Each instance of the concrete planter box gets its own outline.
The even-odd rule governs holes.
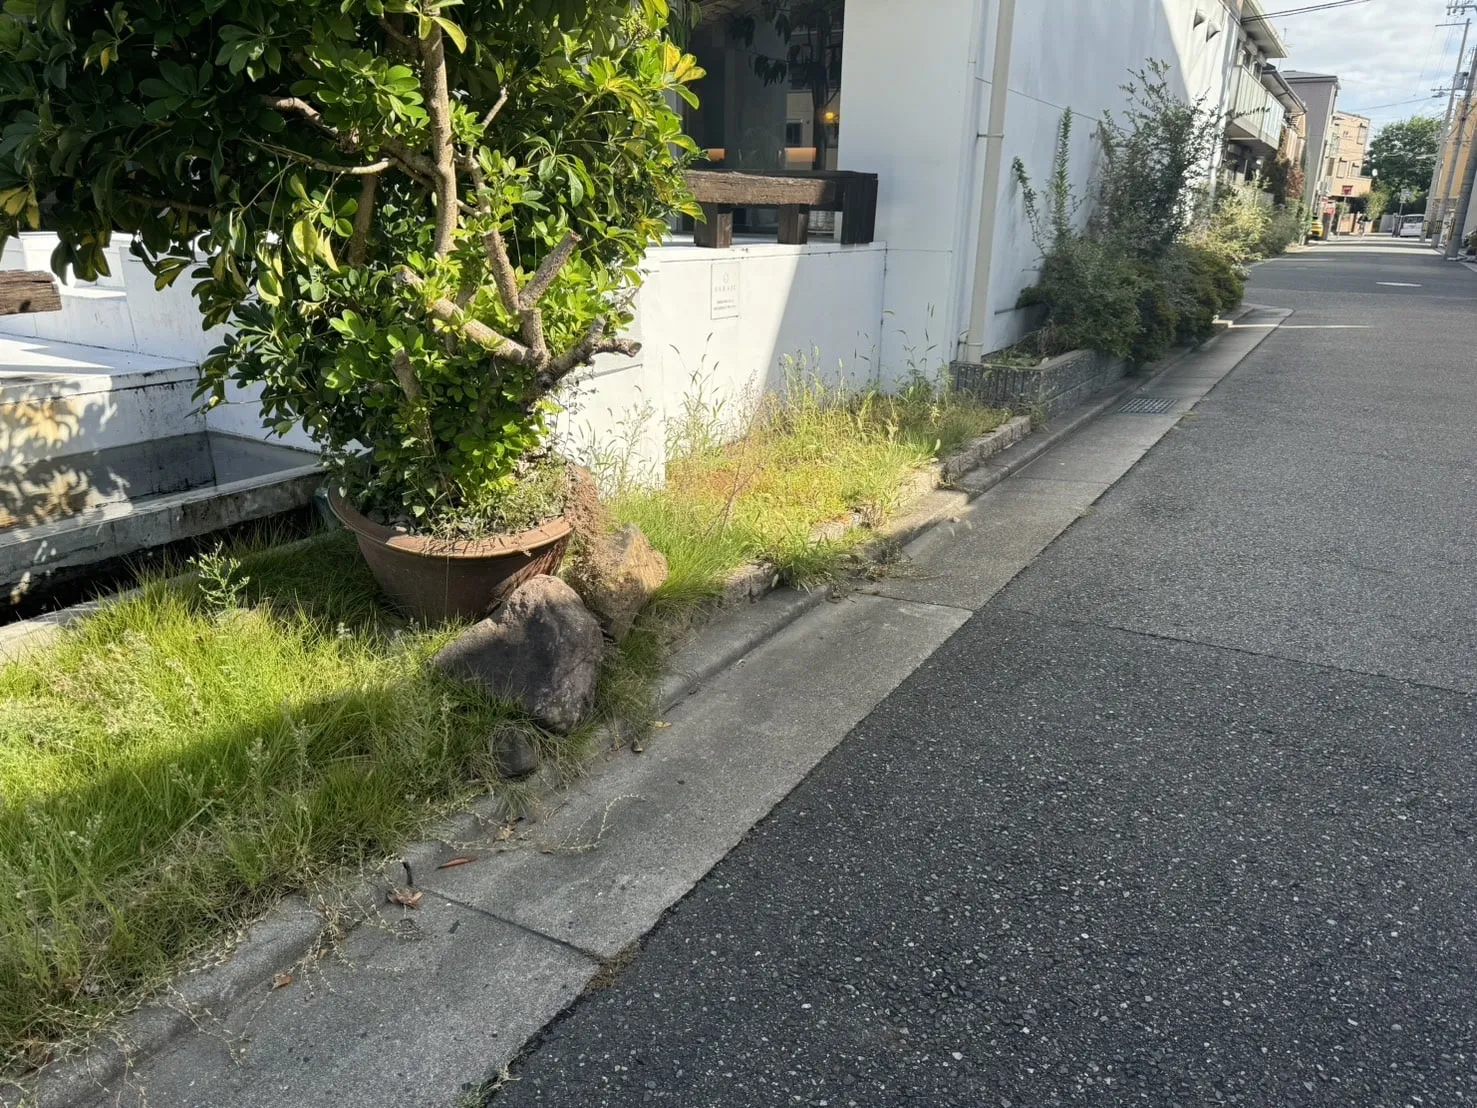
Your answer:
[[[1050,419],[1072,408],[1124,376],[1129,368],[1126,359],[1087,350],[1077,350],[1049,359],[1036,367],[1022,368],[976,363],[954,362],[950,368],[954,387],[987,405],[1038,414]]]

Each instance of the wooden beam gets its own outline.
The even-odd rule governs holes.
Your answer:
[[[57,311],[61,310],[62,303],[55,279],[51,273],[38,271],[0,271],[0,315],[25,314]]]
[[[733,211],[704,203],[702,207],[705,219],[694,223],[694,244],[699,247],[708,248],[726,248],[732,246],[733,236]]]
[[[781,244],[805,244],[808,240],[809,208],[802,206],[784,206],[779,209],[778,240]]]
[[[735,172],[693,170],[686,173],[687,184],[700,204],[772,207],[803,206],[833,211],[839,203],[840,192],[835,179],[801,176],[776,176]]]

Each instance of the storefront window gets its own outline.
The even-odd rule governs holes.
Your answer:
[[[841,117],[841,71],[844,0],[710,0],[703,4],[703,18],[688,46],[708,75],[694,86],[702,105],[688,112],[687,128],[714,167],[759,171],[836,169]]]

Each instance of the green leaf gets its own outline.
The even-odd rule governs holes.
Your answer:
[[[466,35],[459,26],[442,16],[433,16],[434,23],[439,26],[446,37],[454,43],[459,52],[465,52],[467,44]]]

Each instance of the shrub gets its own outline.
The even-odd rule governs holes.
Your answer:
[[[1202,342],[1214,333],[1214,322],[1217,315],[1240,304],[1241,280],[1236,270],[1219,254],[1181,242],[1165,259],[1165,275],[1177,313],[1176,341],[1189,344]]]
[[[1043,260],[1036,285],[1023,291],[1017,304],[1022,307],[1044,305],[1045,315],[1039,334],[1043,354],[1057,354],[1082,347],[1120,356],[1130,353],[1138,326],[1139,273],[1136,265],[1114,244],[1106,243],[1081,235],[1066,236]]]
[[[89,281],[107,271],[102,247],[120,229],[163,286],[190,269],[205,324],[229,323],[235,332],[204,366],[205,395],[219,403],[231,382],[260,388],[265,423],[281,433],[300,423],[326,446],[362,507],[449,526],[497,515],[496,507],[543,452],[555,390],[598,353],[635,351],[616,335],[630,320],[628,300],[644,249],[663,235],[673,209],[690,210],[681,161],[693,148],[672,105],[703,72],[665,37],[666,0],[305,0],[287,2],[168,0],[126,5],[24,0],[0,13],[0,99],[7,125],[0,146],[0,242],[23,226],[53,228],[62,238],[52,264]]]
[[[1121,119],[1106,111],[1098,133],[1103,149],[1103,165],[1092,223],[1097,237],[1116,240],[1132,255],[1160,259],[1188,229],[1194,217],[1198,191],[1195,186],[1209,171],[1214,153],[1223,139],[1224,123],[1203,96],[1190,103],[1175,95],[1168,82],[1169,65],[1151,60],[1123,88],[1129,100]]]
[[[1308,214],[1301,203],[1279,205],[1273,208],[1258,246],[1258,252],[1261,257],[1273,257],[1284,253],[1288,247],[1303,240],[1308,224]]]
[[[1229,188],[1221,194],[1209,216],[1198,224],[1188,236],[1188,240],[1200,248],[1218,255],[1235,264],[1244,264],[1262,257],[1261,247],[1271,222],[1271,212],[1251,189]]]
[[[1046,315],[1037,336],[1044,354],[1084,347],[1146,363],[1162,357],[1174,342],[1198,342],[1212,334],[1215,315],[1240,303],[1243,281],[1234,265],[1257,255],[1270,232],[1271,214],[1251,197],[1232,192],[1195,231],[1193,247],[1184,242],[1197,202],[1196,179],[1207,169],[1220,133],[1219,123],[1202,102],[1183,102],[1169,91],[1165,66],[1152,62],[1125,88],[1130,102],[1121,124],[1110,115],[1100,131],[1105,155],[1096,208],[1084,231],[1073,227],[1072,216],[1081,204],[1072,194],[1069,170],[1070,111],[1062,116],[1052,172],[1042,196],[1033,189],[1020,159],[1013,164],[1028,222],[1043,257],[1037,283],[1022,293],[1018,306],[1043,306]]]
[[[1172,275],[1173,271],[1166,259],[1139,267],[1137,311],[1138,324],[1129,353],[1130,360],[1140,364],[1151,362],[1163,357],[1178,339],[1182,305],[1178,303]]]

